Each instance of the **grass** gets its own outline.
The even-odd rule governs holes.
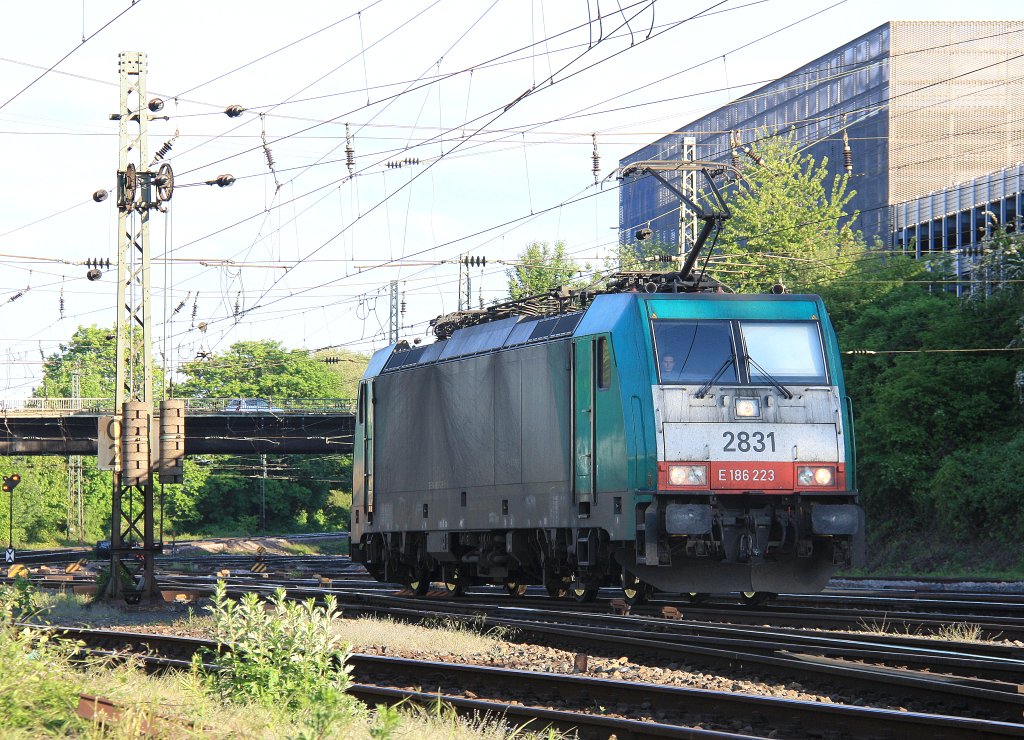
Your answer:
[[[891,621],[884,616],[881,620],[859,620],[858,625],[864,633],[880,635],[895,635],[955,642],[967,642],[990,643],[998,640],[983,638],[983,629],[980,625],[971,623],[953,623],[942,625],[933,633],[925,633],[918,627],[911,628],[903,622],[896,620]]]
[[[500,628],[488,628],[482,623],[448,620],[439,621],[430,625],[407,624],[386,618],[362,617],[357,619],[335,619],[330,626],[339,639],[352,644],[354,650],[377,649],[383,648],[383,652],[412,651],[445,653],[461,655],[478,655],[496,653],[509,635]],[[144,629],[146,625],[163,624],[194,634],[214,635],[214,619],[190,608],[186,610],[171,607],[160,611],[125,611],[122,607],[91,601],[91,597],[52,592],[39,591],[32,594],[33,611],[43,615],[51,623],[72,626],[119,626],[135,624]]]
[[[983,630],[980,625],[971,623],[956,623],[941,626],[936,635],[939,639],[956,642],[989,642],[991,641],[982,639]]]
[[[503,635],[490,632],[482,633],[471,624],[452,622],[430,626],[406,624],[386,618],[368,617],[340,622],[336,628],[344,639],[352,644],[354,649],[383,648],[387,651],[413,651],[445,653],[460,655],[479,655],[497,652],[502,644]]]
[[[75,737],[88,738],[139,738],[143,723],[155,723],[158,736],[175,737],[302,738],[306,740],[446,738],[452,740],[498,740],[565,737],[547,731],[533,732],[508,727],[496,718],[462,719],[445,705],[367,708],[330,687],[345,683],[337,673],[319,674],[323,662],[312,661],[312,671],[303,668],[301,680],[270,685],[269,691],[278,692],[277,701],[252,701],[249,692],[232,693],[198,669],[150,677],[131,664],[114,665],[104,660],[72,662],[73,644],[49,638],[43,632],[15,628],[12,623],[38,612],[40,604],[69,614],[93,612],[76,598],[44,599],[24,588],[0,587],[0,663],[3,667],[4,689],[0,694],[3,738]],[[336,619],[329,608],[273,606],[274,614],[255,607],[239,617],[243,606],[220,595],[205,620],[222,630],[222,639],[237,646],[250,639],[252,648],[263,648],[268,639],[305,652],[285,654],[286,663],[301,662],[310,651],[323,647],[327,653],[339,649],[340,641],[357,637],[388,645],[400,625],[372,619],[363,633]],[[108,727],[76,717],[79,692],[112,700],[123,712],[122,719]],[[451,650],[491,645],[495,639],[471,634],[471,627],[451,630],[459,641],[477,639],[483,643],[451,642]],[[279,657],[266,650],[254,657],[274,669],[267,674],[236,676],[247,681],[264,681],[280,664]],[[422,628],[424,644],[437,649],[436,642],[427,642],[430,631]],[[311,701],[295,696],[294,691],[310,692]],[[254,638],[251,629],[265,630]]]
[[[309,541],[289,541],[281,545],[281,549],[292,555],[349,555],[349,539],[340,537],[336,538],[325,538]]]

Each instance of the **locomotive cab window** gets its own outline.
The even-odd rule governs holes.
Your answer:
[[[760,321],[752,322],[741,321],[739,325],[748,360],[747,366],[750,382],[755,384],[776,381],[782,383],[803,383],[824,385],[828,382],[821,338],[818,323],[809,321],[771,322]]]
[[[737,371],[731,326],[731,322],[719,320],[691,321],[685,320],[654,320],[653,329],[659,378],[662,384],[678,383],[701,384],[717,377],[716,383],[737,383]]]

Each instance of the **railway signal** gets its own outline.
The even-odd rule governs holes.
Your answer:
[[[17,472],[9,476],[5,476],[2,488],[3,491],[9,493],[9,545],[5,552],[5,563],[14,563],[16,555],[13,545],[13,490],[21,482],[21,476]]]

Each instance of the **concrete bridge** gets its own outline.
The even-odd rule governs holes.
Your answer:
[[[238,403],[239,399],[186,399],[185,436],[185,455],[259,453],[296,454],[348,454],[352,452],[354,425],[354,401],[350,399],[255,399],[259,403]],[[100,418],[114,414],[112,399],[29,398],[25,399],[0,399],[0,455],[96,455]]]

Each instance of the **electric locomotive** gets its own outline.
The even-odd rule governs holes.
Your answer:
[[[822,302],[816,295],[618,294],[596,296],[585,310],[543,318],[515,316],[457,330],[448,339],[420,347],[392,346],[375,354],[360,385],[356,426],[352,534],[353,554],[376,578],[423,590],[430,581],[444,582],[453,593],[475,583],[498,583],[517,593],[527,583],[543,583],[551,594],[591,598],[599,586],[620,581],[633,600],[650,589],[684,593],[809,591],[822,588],[836,565],[852,562],[863,539],[863,516],[854,486],[852,419],[843,384],[837,343]]]
[[[543,584],[551,596],[591,600],[602,585],[620,584],[631,603],[642,600],[653,590],[692,594],[738,591],[755,600],[768,593],[821,590],[836,567],[857,561],[863,548],[864,522],[855,487],[853,429],[836,338],[821,299],[813,295],[729,295],[692,273],[698,246],[678,274],[623,277],[610,292],[594,295],[552,292],[547,312],[528,302],[446,317],[434,327],[439,340],[426,346],[394,345],[375,353],[359,386],[355,431],[351,553],[378,580],[404,583],[420,594],[437,581],[455,595],[474,583],[504,584],[510,594],[522,594],[526,584]]]

